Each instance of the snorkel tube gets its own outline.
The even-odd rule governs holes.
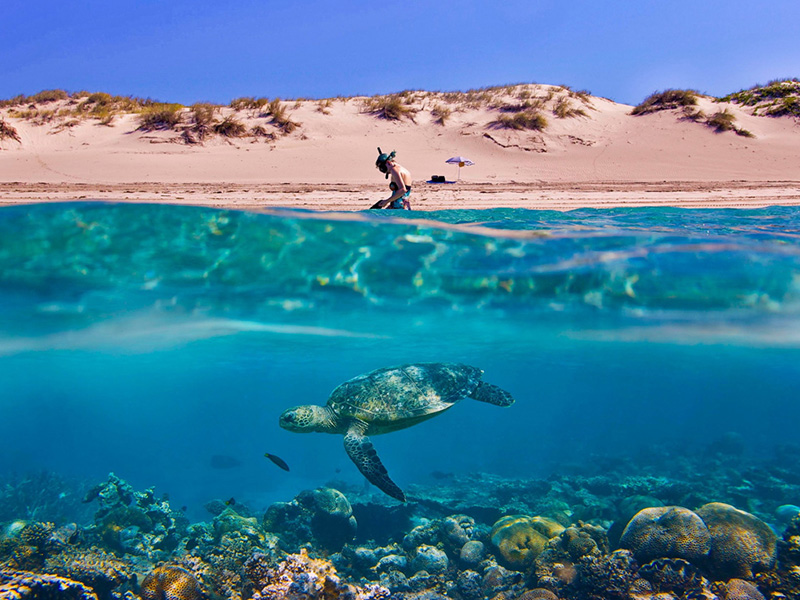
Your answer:
[[[388,178],[389,176],[387,164],[388,161],[394,160],[396,153],[394,150],[389,154],[383,153],[379,146],[378,149],[379,156],[375,163],[377,168],[383,173],[385,174],[385,178]]]

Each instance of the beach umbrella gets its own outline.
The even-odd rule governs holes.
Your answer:
[[[456,156],[450,158],[445,161],[447,163],[454,164],[458,165],[458,178],[460,181],[460,168],[466,166],[470,166],[476,164],[468,158],[461,156]]]

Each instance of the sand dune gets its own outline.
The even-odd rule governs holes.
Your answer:
[[[745,207],[800,204],[800,123],[796,118],[754,116],[751,108],[701,97],[696,108],[709,115],[726,108],[753,137],[744,137],[732,131],[717,132],[701,122],[689,121],[678,108],[633,117],[631,106],[554,87],[541,85],[507,88],[479,101],[421,92],[405,95],[406,107],[415,112],[395,121],[366,112],[364,98],[286,103],[288,117],[301,126],[286,136],[256,110],[218,109],[217,118],[234,117],[249,130],[259,125],[268,137],[209,137],[201,143],[187,144],[180,130],[141,132],[137,114],[120,114],[107,126],[94,119],[55,118],[40,125],[7,107],[0,114],[16,130],[20,140],[0,140],[0,204],[92,198],[120,201],[169,202],[253,209],[278,206],[350,210],[363,209],[387,194],[386,182],[374,167],[378,147],[397,150],[398,160],[415,175],[413,204],[416,209],[512,207],[568,209],[583,206],[657,205]],[[541,131],[502,128],[495,121],[514,114],[514,107],[536,99],[548,125]],[[458,168],[443,161],[454,155],[467,156],[477,164],[461,169],[461,182],[441,185],[423,183],[436,174],[455,180]],[[558,101],[585,114],[560,118],[553,113]],[[61,100],[36,109],[68,110],[77,100]],[[450,111],[441,125],[434,109]],[[184,120],[188,126],[190,110],[184,109]]]

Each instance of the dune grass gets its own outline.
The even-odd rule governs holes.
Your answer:
[[[140,113],[138,121],[139,125],[138,129],[142,131],[171,130],[175,129],[182,121],[182,112],[184,107],[178,104],[154,103],[154,104],[146,108]]]
[[[632,115],[642,115],[650,113],[696,105],[699,93],[693,90],[667,89],[667,90],[653,93],[631,111]]]
[[[440,103],[436,103],[431,110],[431,114],[435,123],[443,126],[452,114],[452,109],[445,105]]]
[[[382,119],[398,121],[408,118],[413,121],[416,110],[408,104],[407,97],[404,98],[403,93],[384,96],[375,96],[364,100],[362,104],[362,112],[374,115]]]
[[[213,126],[214,132],[224,137],[240,137],[246,134],[247,128],[241,121],[237,120],[234,116],[231,115],[226,117],[220,122]]]
[[[534,110],[519,112],[512,114],[502,114],[489,124],[490,127],[498,129],[531,130],[540,131],[545,129],[548,125],[547,120],[542,114]]]
[[[587,113],[581,108],[577,108],[573,106],[569,98],[565,96],[561,96],[556,101],[552,111],[555,116],[559,118],[571,118],[581,116],[587,116]]]
[[[754,107],[753,114],[757,115],[778,117],[783,116],[791,116],[800,117],[800,79],[794,78],[788,78],[771,81],[764,85],[759,85],[719,98],[720,102],[731,102]]]
[[[5,121],[4,119],[0,119],[0,140],[11,139],[21,144],[21,140],[16,129]]]
[[[286,134],[288,135],[301,126],[301,124],[292,120],[289,116],[285,104],[281,103],[280,99],[276,98],[267,105],[267,113],[271,118],[271,123]]]

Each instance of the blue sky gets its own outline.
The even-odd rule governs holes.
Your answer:
[[[690,87],[717,96],[780,77],[800,77],[800,0],[775,0],[767,4],[732,0],[654,1],[531,0],[428,2],[364,2],[356,0],[289,0],[189,1],[3,0],[0,42],[0,99],[50,89],[101,91],[190,104],[199,101],[226,103],[240,95],[288,98],[387,93],[406,89],[459,90],[518,82],[561,84],[634,105],[655,90]]]

